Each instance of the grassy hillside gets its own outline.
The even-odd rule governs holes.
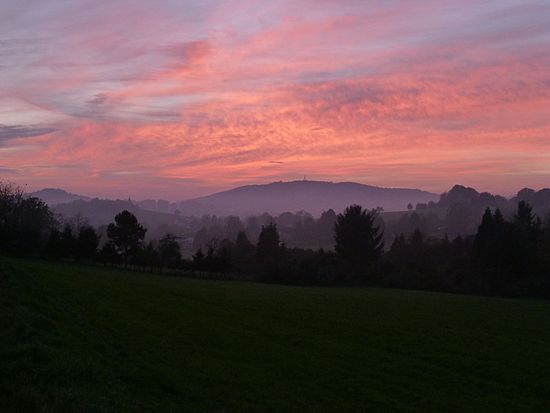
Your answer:
[[[550,303],[473,297],[393,290],[300,288],[247,283],[178,279],[89,267],[0,259],[0,411],[89,412],[117,411],[208,412],[413,412],[550,411]]]

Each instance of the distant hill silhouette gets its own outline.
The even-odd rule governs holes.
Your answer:
[[[347,182],[337,183],[317,181],[293,181],[291,182],[276,182],[268,184],[243,186],[203,197],[183,201],[178,203],[159,200],[130,201],[126,200],[103,200],[70,193],[61,189],[48,188],[28,194],[40,198],[53,207],[56,212],[68,217],[73,216],[78,213],[89,218],[95,224],[100,225],[111,221],[114,215],[124,209],[132,211],[141,219],[149,223],[169,225],[174,222],[181,223],[184,216],[192,216],[199,217],[205,214],[215,214],[219,216],[236,215],[244,216],[261,214],[265,212],[276,215],[286,212],[306,211],[316,216],[331,208],[337,212],[352,204],[359,204],[366,208],[383,207],[385,212],[398,211],[406,211],[409,202],[418,210],[428,207],[446,211],[449,206],[459,203],[478,209],[499,207],[504,211],[512,211],[521,199],[530,203],[541,217],[550,211],[550,189],[533,190],[528,188],[523,189],[510,199],[460,185],[453,186],[451,190],[440,195],[416,189],[386,188]]]
[[[65,203],[72,202],[78,200],[90,200],[90,198],[82,195],[73,194],[62,189],[54,188],[46,188],[41,190],[33,192],[26,194],[30,197],[36,197],[41,199],[50,206]]]
[[[127,200],[108,200],[95,198],[90,200],[78,200],[53,206],[53,211],[67,218],[72,217],[79,214],[88,219],[90,224],[97,226],[103,225],[112,222],[115,215],[124,210],[128,210],[137,216],[139,220],[151,226],[166,225],[181,223],[183,217],[181,218],[174,214],[162,213],[143,209],[137,206],[133,201]]]
[[[545,188],[538,191],[529,188],[525,188],[517,192],[519,193],[510,200],[515,203],[515,204],[520,201],[525,201],[529,203],[533,207],[536,212],[544,210],[550,209],[550,188]]]
[[[519,201],[526,201],[533,207],[534,211],[542,214],[546,212],[550,209],[550,189],[546,188],[537,191],[529,188],[524,188],[517,192],[517,194],[509,199],[499,195],[494,195],[487,192],[479,192],[473,188],[460,185],[456,185],[449,191],[442,194],[439,201],[433,204],[436,207],[448,207],[454,204],[461,204],[483,209],[488,208],[499,208],[505,211],[510,211],[515,210]]]
[[[331,208],[338,212],[352,204],[358,204],[368,208],[382,207],[386,211],[397,211],[406,210],[408,203],[425,203],[439,200],[439,195],[417,189],[391,188],[379,187],[349,182],[338,183],[318,181],[293,181],[289,182],[274,182],[269,184],[244,186],[203,197],[181,202],[179,208],[182,214],[192,215],[208,213],[222,215],[233,214],[241,216],[266,212],[273,214],[277,214],[288,211],[293,212],[304,210],[314,215],[318,215]]]
[[[460,185],[454,185],[450,191],[442,194],[438,203],[439,206],[448,206],[458,202],[470,204],[479,204],[483,207],[504,207],[509,201],[504,197],[486,192],[479,192],[473,188]]]

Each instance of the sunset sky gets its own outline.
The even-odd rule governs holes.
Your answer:
[[[550,186],[550,1],[409,1],[324,0],[256,1],[121,0],[117,1],[0,0],[0,178],[33,188],[56,187],[93,196],[183,199],[243,184],[307,178],[312,180],[353,181],[381,186],[414,187],[442,193],[456,182],[507,195],[527,186],[537,189]]]

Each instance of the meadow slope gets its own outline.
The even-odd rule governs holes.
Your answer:
[[[182,279],[94,267],[0,258],[0,411],[59,412],[161,411],[166,412],[463,412],[537,412],[550,411],[550,302],[515,300],[393,290],[353,288],[306,288],[247,283]]]

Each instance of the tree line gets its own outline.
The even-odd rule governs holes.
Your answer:
[[[389,244],[385,241],[383,224],[377,210],[367,210],[357,205],[350,206],[341,213],[326,218],[332,222],[334,249],[308,249],[285,245],[276,222],[265,223],[260,227],[256,243],[250,240],[245,229],[236,226],[234,238],[206,239],[198,245],[192,257],[183,259],[177,236],[168,233],[156,241],[144,242],[146,229],[131,212],[125,210],[117,214],[106,229],[106,239],[102,240],[96,229],[84,222],[61,225],[44,202],[36,198],[26,198],[19,187],[0,183],[0,251],[5,254],[31,255],[98,263],[151,271],[168,269],[177,274],[248,279],[270,282],[305,285],[361,285],[497,295],[550,297],[550,219],[543,223],[526,201],[520,201],[512,218],[506,220],[499,208],[487,208],[474,235],[436,238],[427,235],[418,227],[409,234],[399,233]]]
[[[226,239],[235,242],[240,231],[245,231],[248,238],[255,243],[258,239],[262,227],[272,223],[276,223],[280,238],[287,246],[308,249],[334,249],[334,243],[333,230],[336,217],[334,210],[330,209],[322,213],[320,217],[316,219],[310,214],[304,211],[294,213],[288,212],[275,216],[265,213],[255,216],[250,216],[243,220],[237,216],[219,217],[215,215],[205,215],[192,224],[197,230],[193,238],[192,248],[194,252],[201,248],[205,250],[213,239],[222,240]]]

